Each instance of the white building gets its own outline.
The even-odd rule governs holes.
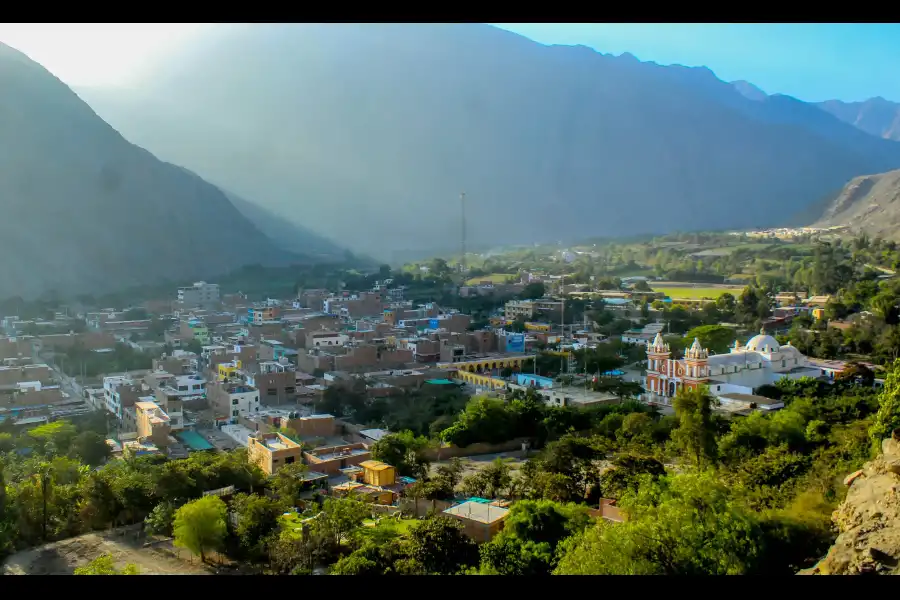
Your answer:
[[[755,389],[761,386],[775,383],[782,378],[798,379],[802,377],[820,377],[820,370],[809,365],[807,358],[789,343],[783,346],[762,330],[743,347],[738,340],[728,354],[712,355],[695,340],[682,359],[672,359],[669,347],[659,333],[647,347],[648,368],[644,386],[651,401],[666,404],[683,388],[693,388],[705,385],[715,397],[726,397],[735,394],[753,395]]]
[[[218,303],[220,298],[219,286],[216,284],[209,284],[205,282],[196,282],[191,286],[178,288],[178,302],[185,307],[194,307],[212,305]]]

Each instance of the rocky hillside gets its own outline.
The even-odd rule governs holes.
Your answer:
[[[856,233],[864,232],[871,236],[900,241],[900,169],[886,173],[857,177],[851,180],[825,207],[821,217],[813,224],[817,227],[846,226],[849,231]]]
[[[18,51],[0,43],[0,281],[0,297],[37,295],[51,288],[63,293],[100,293],[130,286],[221,275],[245,264],[277,264],[299,258],[280,249],[238,211],[220,190],[191,172],[159,160],[149,152],[128,142],[57,78]]]
[[[841,533],[825,557],[815,567],[801,574],[832,575],[871,574],[900,574],[900,428],[882,443],[882,455],[865,465],[863,469],[849,476],[845,482],[850,486],[845,501],[834,514],[834,520]]]
[[[880,97],[876,97],[862,102],[845,102],[834,100],[818,103],[821,108],[845,122],[853,125],[866,132],[879,137],[896,141],[900,141],[900,103],[892,102]]]
[[[389,260],[399,250],[457,251],[460,232],[459,193],[467,192],[468,243],[504,245],[601,236],[773,225],[834,191],[854,176],[900,168],[900,143],[874,137],[812,105],[787,96],[760,94],[753,101],[708,69],[656,65],[628,55],[610,56],[582,46],[548,46],[485,24],[366,24],[225,24],[211,28],[142,73],[131,90],[78,90],[89,104],[130,139],[228,189],[352,249]]]

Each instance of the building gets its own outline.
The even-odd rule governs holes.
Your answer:
[[[563,307],[563,302],[559,300],[541,299],[536,300],[512,300],[507,302],[504,308],[504,318],[510,321],[521,319],[530,320],[542,314],[561,311]]]
[[[475,499],[471,499],[465,502],[456,505],[444,510],[443,514],[460,522],[463,526],[464,533],[478,543],[485,543],[491,541],[503,528],[505,520],[508,516],[509,510],[499,506],[495,503],[489,503]]]
[[[177,299],[180,306],[184,308],[209,306],[218,304],[220,300],[220,293],[218,284],[209,284],[205,282],[196,282],[191,286],[178,288],[177,293]]]
[[[136,419],[137,439],[140,441],[148,441],[158,448],[165,448],[169,443],[170,428],[168,415],[154,402],[150,401],[139,401],[134,404]]]
[[[304,453],[305,460],[312,470],[337,476],[343,468],[358,466],[361,463],[371,459],[371,454],[364,444],[359,443],[317,448],[309,452]]]
[[[279,433],[254,433],[248,437],[248,460],[262,469],[268,475],[272,475],[284,465],[302,462],[302,447],[285,436]]]
[[[258,389],[245,383],[225,382],[217,382],[207,385],[207,398],[215,413],[215,417],[218,422],[235,423],[241,414],[257,414],[260,409],[259,393]]]
[[[382,487],[393,486],[397,481],[397,473],[395,468],[379,461],[370,460],[359,463],[359,467],[363,468],[363,482],[368,485]]]
[[[252,307],[248,308],[248,315],[247,319],[249,324],[260,325],[267,323],[277,322],[279,313],[278,308],[273,306],[263,306],[261,307]]]
[[[624,332],[621,336],[622,342],[636,344],[645,344],[649,343],[655,338],[657,334],[661,334],[665,327],[665,323],[649,323],[641,329],[631,329]]]
[[[682,389],[707,386],[712,394],[717,397],[732,394],[753,394],[755,389],[763,385],[773,384],[783,377],[794,379],[820,376],[820,370],[810,366],[806,357],[790,344],[782,346],[772,337],[762,332],[749,340],[745,347],[738,340],[727,354],[712,355],[695,340],[682,359],[672,359],[669,347],[658,334],[653,342],[647,345],[648,364],[645,386],[648,401],[666,404]]]

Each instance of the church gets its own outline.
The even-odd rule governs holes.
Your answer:
[[[803,377],[819,377],[822,371],[809,365],[806,357],[790,344],[782,345],[762,330],[742,347],[738,339],[727,354],[710,354],[695,337],[693,344],[685,352],[684,359],[673,359],[668,345],[658,333],[653,341],[647,343],[647,372],[644,387],[652,399],[672,398],[683,388],[694,388],[706,385],[714,396],[733,394],[753,394],[755,389],[763,385],[772,384],[784,377],[795,379]]]

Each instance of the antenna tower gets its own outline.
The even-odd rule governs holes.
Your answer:
[[[460,195],[461,205],[461,257],[460,268],[463,275],[466,273],[466,225],[465,202],[466,193],[462,192]]]

